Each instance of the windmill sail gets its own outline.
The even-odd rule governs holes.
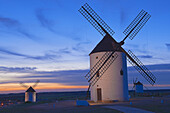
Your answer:
[[[95,75],[94,76],[96,77],[92,78],[92,76],[90,80],[89,78],[89,82],[88,80],[89,83],[89,86],[87,92],[87,99],[88,97],[90,88],[92,87],[90,86],[94,86],[97,81],[101,78],[104,73],[110,66],[118,56],[117,53],[114,53],[111,57],[110,56],[108,60],[103,67],[99,70],[97,70]],[[106,51],[105,55],[107,53]],[[111,53],[113,52],[108,52]],[[88,72],[90,73],[90,71]],[[90,76],[90,74],[88,75]]]
[[[101,68],[96,71],[95,77],[91,78],[89,81],[92,86],[94,86],[96,82],[100,79],[105,72],[115,60],[118,56],[117,53],[113,53],[115,54],[111,54],[110,58],[109,56],[107,61],[106,59],[105,62],[104,62],[102,67],[101,65]]]
[[[117,57],[117,54],[115,54],[115,51],[119,51],[123,52],[127,55],[131,62],[133,66],[135,66],[138,71],[149,83],[153,85],[154,84],[156,79],[155,77],[142,63],[132,52],[127,53],[121,46],[122,45],[123,45],[126,38],[128,38],[133,39],[145,24],[151,16],[146,12],[143,9],[137,16],[125,30],[123,33],[126,35],[124,39],[119,43],[113,38],[113,34],[115,33],[97,14],[86,2],[79,10],[79,11],[91,24],[100,34],[104,36],[108,36],[113,39],[114,45],[114,50],[109,52],[106,52],[100,59],[91,69],[85,76],[89,83],[89,86],[88,91],[92,85],[93,86],[98,80],[99,80],[106,70],[107,70]]]
[[[34,89],[38,84],[40,81],[41,80],[37,80],[33,86]]]
[[[91,7],[90,7],[87,3],[83,5],[79,10],[80,13],[90,22],[101,35],[105,36],[107,35],[112,37],[114,33],[114,31],[103,21]],[[106,52],[101,58],[93,67],[86,75],[85,78],[86,76],[86,80],[87,78],[89,83],[95,76],[100,70],[101,68],[102,70],[102,76],[104,72],[108,69],[108,65],[104,68],[102,68],[104,65],[108,63],[108,61],[112,55],[113,55],[115,51],[111,51],[113,52]],[[114,40],[113,38],[113,42],[116,43],[118,43]]]
[[[98,80],[104,73],[109,67],[117,57],[118,55],[116,53],[114,54],[115,51],[111,52],[106,52],[100,59],[93,67],[86,75],[87,76],[85,76],[88,81],[88,83],[89,81],[91,85],[94,85]],[[97,73],[99,73],[100,76],[96,78]]]
[[[30,87],[26,85],[22,82],[20,82],[20,85],[25,88],[26,88]]]
[[[104,36],[108,33],[110,36],[114,36],[113,35],[115,32],[104,22],[92,8],[87,4],[87,3],[83,5],[79,10],[79,11],[91,24],[102,36]]]
[[[99,60],[93,67],[94,68],[90,68],[92,69],[85,75],[87,76],[85,76],[88,81],[94,76],[91,75],[95,75],[96,71],[101,67],[104,62],[108,57],[109,56],[113,53],[109,52],[106,52]]]
[[[154,85],[154,84],[156,80],[156,78],[148,69],[134,54],[129,50],[128,53],[122,48],[121,48],[123,52],[127,55],[128,59],[128,60],[141,75],[152,85]]]
[[[123,42],[126,38],[130,38],[132,40],[137,34],[149,19],[149,18],[152,16],[145,11],[143,9],[131,23],[124,31],[123,33],[127,36],[123,39]]]

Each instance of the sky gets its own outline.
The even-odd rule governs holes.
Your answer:
[[[89,54],[92,50],[103,37],[100,34],[78,11],[79,8],[87,2],[107,24],[115,31],[114,37],[119,43],[124,37],[123,32],[126,28],[142,9],[148,12],[152,16],[149,20],[133,40],[126,39],[123,48],[126,50],[131,50],[153,73],[157,78],[155,86],[150,86],[134,68],[128,63],[128,75],[129,89],[131,89],[133,79],[137,77],[146,86],[150,89],[166,89],[170,88],[169,76],[170,74],[170,20],[170,6],[169,8],[170,1],[166,0],[91,0],[0,0],[0,79],[0,93],[7,93],[24,92],[26,89],[20,86],[18,82],[23,82],[28,85],[33,85],[36,80],[40,80],[40,82],[36,88],[36,90],[40,92],[49,91],[71,91],[86,90],[88,83],[84,76],[89,71]]]

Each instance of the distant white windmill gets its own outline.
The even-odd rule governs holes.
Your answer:
[[[137,93],[143,93],[144,92],[144,88],[148,90],[148,88],[141,83],[141,82],[137,80],[137,77],[135,81],[133,79],[133,84],[132,91],[134,88],[136,94]]]
[[[88,92],[90,89],[91,93],[91,100],[95,101],[114,101],[112,100],[124,101],[128,100],[128,89],[127,70],[126,55],[128,59],[128,60],[135,68],[149,83],[153,85],[155,83],[156,79],[156,78],[130,50],[127,53],[122,47],[122,46],[127,38],[133,39],[148,20],[151,16],[146,12],[143,9],[137,16],[125,30],[123,33],[126,35],[124,39],[120,42],[117,42],[113,37],[114,32],[98,15],[86,2],[79,10],[79,11],[93,26],[104,38],[100,41],[90,54],[90,70],[85,77],[89,81],[89,85]]]
[[[132,91],[134,88],[135,92],[136,93],[143,93],[143,84],[139,81],[137,81],[137,77],[135,81],[134,80],[133,78],[133,84]]]
[[[33,86],[28,86],[26,85],[22,82],[20,82],[20,85],[25,88],[28,88],[25,93],[25,102],[36,102],[36,91],[34,89],[38,84],[40,82],[38,79],[34,84]]]

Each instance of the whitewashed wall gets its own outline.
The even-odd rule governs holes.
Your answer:
[[[91,87],[91,100],[95,101],[96,103],[97,99],[97,88],[101,88],[102,92],[102,101],[116,100],[121,101],[127,101],[128,99],[128,90],[127,73],[127,68],[126,57],[124,53],[120,52],[115,52],[119,55],[118,56],[116,59],[103,75],[93,87]],[[103,55],[106,52],[97,52],[99,53],[94,53],[90,55],[90,68],[92,68]],[[120,70],[122,69],[123,71],[123,75],[120,74]],[[98,59],[95,58],[98,57]]]
[[[143,85],[135,85],[135,92],[138,93],[143,93]]]
[[[36,92],[25,92],[25,102],[29,102],[27,101],[32,102],[36,102]]]

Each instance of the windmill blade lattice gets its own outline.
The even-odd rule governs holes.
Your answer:
[[[115,54],[111,55],[111,57],[109,57],[108,61],[102,66],[100,70],[97,71],[98,75],[97,75],[94,77],[92,77],[94,78],[89,81],[91,86],[94,86],[96,82],[100,79],[105,72],[116,59],[118,57],[117,53],[113,53]]]
[[[124,31],[125,32],[123,32],[126,36],[124,40],[127,38],[130,38],[132,40],[137,34],[149,19],[149,18],[152,16],[145,11],[143,9],[131,23]]]
[[[144,86],[146,90],[148,90],[148,86],[147,88],[144,84],[143,86]]]
[[[104,73],[110,66],[118,56],[117,53],[115,53],[111,56],[113,57],[110,57],[110,58],[106,63],[104,67],[101,67],[103,68],[99,71],[101,72],[97,71],[99,72],[99,76],[96,76],[96,78],[94,78],[90,81],[89,86],[87,92],[87,97],[88,99],[88,94],[91,87],[92,86],[96,85],[95,84],[101,77]]]
[[[111,35],[112,37],[115,32],[104,22],[92,8],[87,4],[87,3],[83,5],[79,10],[79,11],[91,24],[102,36],[105,36],[107,31],[108,34],[109,32],[110,37]],[[105,31],[106,29],[106,33]]]
[[[137,83],[137,77],[134,81],[134,77],[133,80],[133,84],[132,91],[135,87],[135,83]]]
[[[85,77],[88,81],[92,79],[94,77],[91,75],[95,75],[96,71],[101,67],[104,62],[112,53],[113,52],[106,52],[99,60],[93,67],[94,68],[90,68],[92,69],[87,73]]]
[[[38,84],[40,81],[41,80],[37,80],[33,86],[31,87],[35,88]]]
[[[101,78],[104,73],[110,66],[115,60],[118,56],[115,52],[114,54],[115,51],[120,50],[126,54],[130,62],[135,68],[149,83],[153,85],[155,83],[156,79],[156,78],[143,64],[131,51],[127,52],[121,47],[123,45],[126,38],[130,38],[132,40],[137,34],[149,19],[152,16],[143,10],[137,15],[137,16],[125,30],[123,33],[126,35],[124,39],[119,43],[113,38],[113,34],[115,33],[97,14],[86,2],[79,10],[79,11],[90,23],[100,34],[104,36],[106,35],[111,36],[109,37],[113,39],[115,45],[113,46],[115,50],[111,52],[106,52],[99,60],[91,69],[85,76],[89,83],[88,92],[90,88],[90,87],[95,85],[96,82]]]
[[[25,88],[26,88],[30,87],[26,85],[22,82],[20,82],[20,85]]]
[[[128,53],[124,50],[126,53],[125,53],[127,56],[128,61],[130,62],[133,67],[134,65],[134,68],[148,81],[151,85],[155,85],[154,84],[156,80],[156,77],[152,74],[144,64],[132,53],[133,52],[129,50]]]
[[[111,51],[113,52],[106,52],[100,59],[93,67],[86,75],[87,76],[85,76],[87,80],[88,78],[88,82],[90,82],[95,76],[103,66],[107,63],[110,58],[111,57],[115,57],[113,55],[115,51]],[[115,58],[117,58],[116,56]]]

